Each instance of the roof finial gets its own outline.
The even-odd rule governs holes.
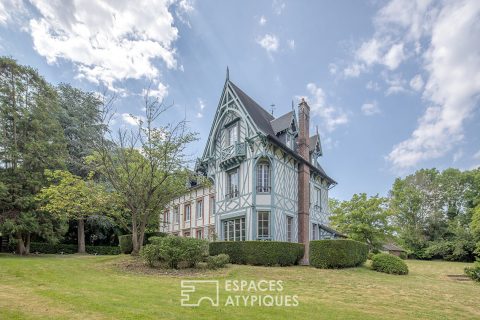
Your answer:
[[[274,113],[275,107],[275,104],[272,103],[270,106],[271,108],[271,114],[273,117]]]
[[[226,79],[228,82],[229,78],[229,68],[227,65],[226,75]]]
[[[291,102],[292,111],[295,111],[293,98]]]

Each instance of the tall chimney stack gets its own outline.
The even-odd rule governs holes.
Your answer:
[[[310,190],[309,186],[310,174],[310,167],[305,163],[310,161],[309,156],[309,134],[310,116],[309,118],[310,108],[303,98],[302,99],[298,107],[299,124],[298,147],[298,154],[306,161],[299,164],[298,181],[298,238],[299,242],[304,244],[305,248],[305,253],[301,263],[305,264],[309,264],[309,237],[310,223],[309,219],[310,199]]]

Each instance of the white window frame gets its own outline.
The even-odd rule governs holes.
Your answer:
[[[239,124],[237,120],[236,122],[226,128],[227,134],[227,146],[231,146],[238,142],[239,140]]]
[[[258,193],[265,193],[267,194],[271,192],[271,169],[270,162],[266,161],[259,161],[257,164],[257,178],[256,176],[257,187],[256,189]]]
[[[271,234],[270,233],[270,211],[264,210],[260,210],[258,211],[257,212],[257,238],[260,239],[270,239]]]
[[[287,229],[287,242],[293,242],[293,218],[292,216],[288,216],[286,217]]]
[[[222,220],[222,233],[224,241],[246,241],[246,236],[245,217],[239,217],[232,219]]]
[[[240,183],[239,174],[239,169],[238,167],[236,168],[226,172],[227,174],[227,192],[226,197],[230,199],[235,198],[239,196],[239,181]],[[232,184],[232,176],[236,175],[236,185]]]
[[[184,206],[185,218],[186,223],[187,221],[191,221],[191,204],[185,204]],[[187,210],[188,207],[188,212]]]
[[[180,222],[180,216],[179,207],[178,205],[174,207],[174,212],[175,224],[179,224]]]
[[[203,203],[203,199],[198,199],[196,202],[196,213],[197,219],[199,219],[203,218],[203,212],[204,208]]]

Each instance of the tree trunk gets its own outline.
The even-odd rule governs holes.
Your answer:
[[[78,253],[80,254],[84,254],[86,253],[85,244],[85,234],[84,219],[78,219],[77,237],[78,243]]]
[[[30,248],[31,238],[31,234],[29,233],[27,233],[26,238],[24,243],[25,249],[25,253],[26,255],[30,254]]]
[[[138,240],[138,233],[136,223],[136,221],[132,221],[132,249],[133,247],[131,254],[133,256],[139,256],[140,246],[141,245]]]
[[[16,253],[20,255],[25,255],[26,253],[26,251],[24,243],[22,236],[23,235],[19,232],[16,233],[17,246]]]

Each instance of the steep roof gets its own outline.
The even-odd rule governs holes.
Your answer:
[[[275,119],[273,116],[264,109],[256,102],[245,93],[232,82],[230,81],[232,87],[255,123],[263,132],[267,134],[271,134],[276,135],[272,127],[270,122]]]
[[[283,127],[288,118],[288,115],[293,116],[293,111],[290,112],[276,119],[243,91],[231,81],[227,80],[235,92],[253,121],[256,125],[267,137],[293,156],[300,161],[305,161],[298,153],[289,148],[278,138],[276,129]],[[315,170],[332,183],[336,185],[336,181],[327,175],[323,169],[319,164],[315,165],[307,161],[305,162],[310,165],[310,168]]]
[[[276,134],[289,128],[290,127],[294,116],[294,113],[295,112],[291,111],[277,118],[272,120],[271,123],[272,128],[275,133]]]

